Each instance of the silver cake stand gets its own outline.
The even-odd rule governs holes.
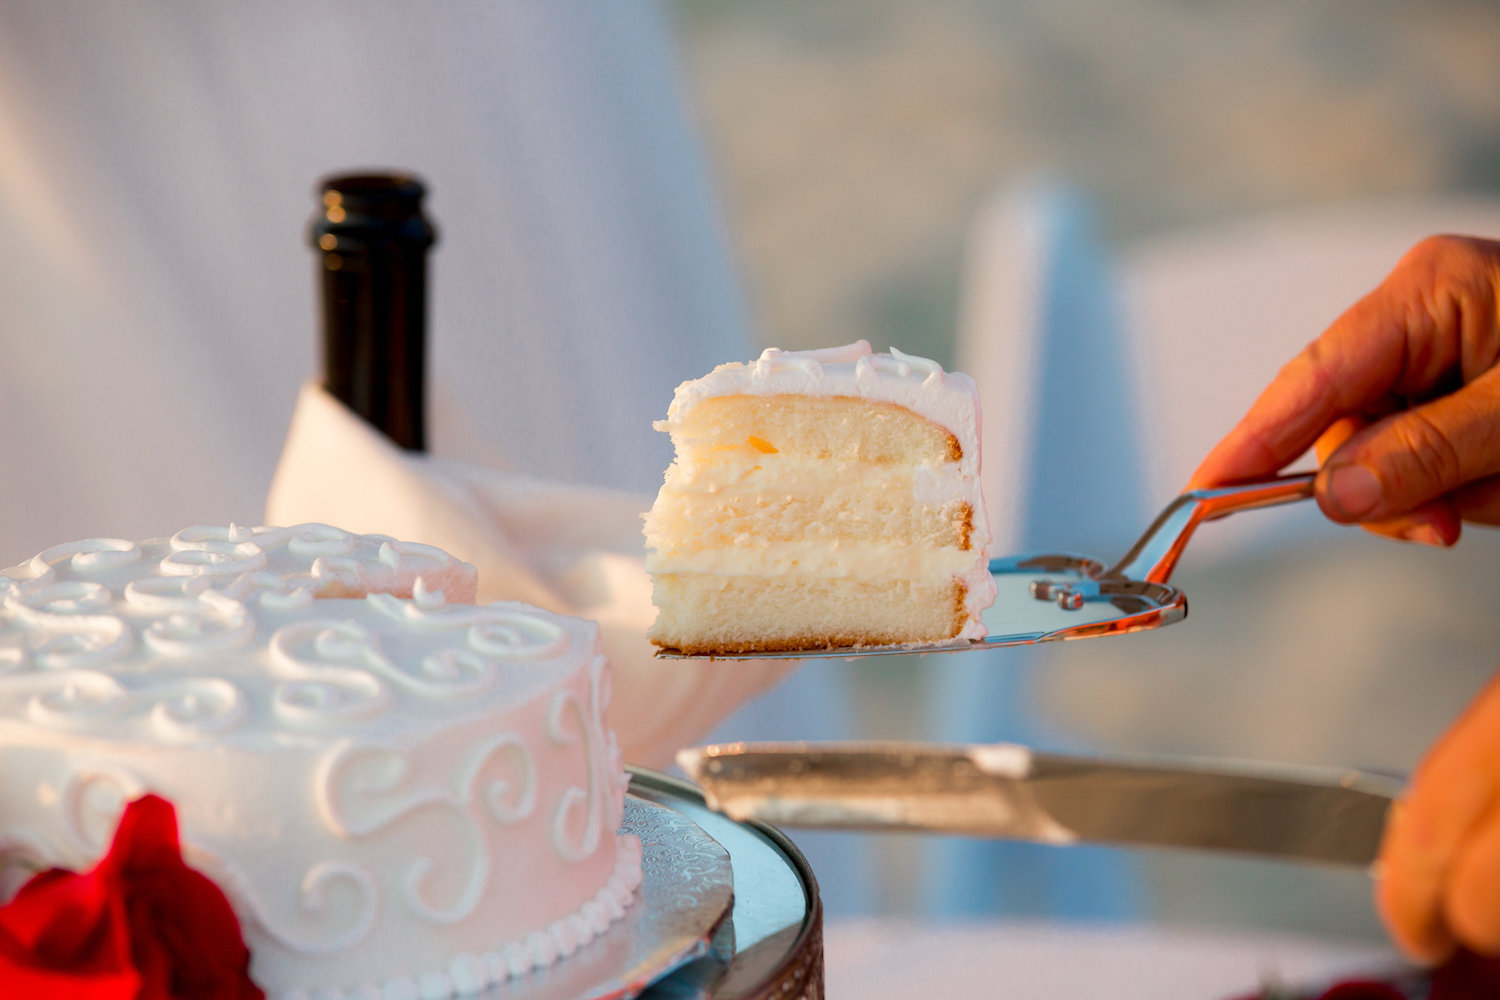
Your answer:
[[[822,911],[816,879],[799,850],[780,830],[758,822],[735,822],[707,808],[700,792],[692,784],[654,772],[632,768],[631,794],[677,812],[723,844],[730,854],[735,892],[730,916],[715,938],[708,952],[665,976],[640,995],[642,1000],[817,1000],[823,996]]]
[[[631,768],[631,782],[620,832],[641,838],[643,879],[639,894],[622,919],[588,945],[551,967],[494,986],[477,996],[482,1000],[664,1000],[816,1000],[822,996],[821,910],[815,880],[800,853],[781,832],[758,823],[737,823],[707,809],[694,786],[655,772]]]

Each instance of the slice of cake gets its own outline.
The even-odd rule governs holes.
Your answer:
[[[753,363],[724,364],[705,377],[679,385],[661,429],[670,433],[677,453],[644,526],[658,618],[649,635],[657,645],[698,655],[937,641],[986,634],[979,616],[996,594],[987,566],[988,525],[980,495],[978,402],[974,382],[963,374],[945,373],[936,362],[899,353],[874,354],[864,341],[844,347],[800,353],[768,349]]]
[[[251,953],[250,976],[273,998],[468,995],[571,954],[622,915],[640,880],[640,844],[617,834],[628,780],[605,716],[610,680],[595,624],[512,603],[473,606],[474,568],[434,548],[305,524],[294,528],[194,528],[148,543],[98,539],[58,546],[0,575],[0,750],[7,764],[0,796],[0,897],[41,867],[87,869],[104,852],[123,804],[151,791],[175,803],[187,862],[213,880],[229,898]]]

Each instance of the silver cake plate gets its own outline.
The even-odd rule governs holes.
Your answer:
[[[619,834],[638,836],[642,845],[642,883],[625,916],[589,944],[551,966],[488,988],[477,996],[483,1000],[630,1000],[660,979],[715,948],[733,949],[723,938],[733,901],[733,873],[729,854],[721,844],[682,813],[628,794]]]

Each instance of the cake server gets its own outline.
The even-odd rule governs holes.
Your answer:
[[[1285,766],[1184,757],[1077,757],[1035,752],[1020,745],[938,745],[893,742],[728,744],[683,750],[677,761],[702,788],[709,806],[736,820],[755,819],[776,826],[881,831],[921,831],[1063,844],[1086,843],[1221,850],[1316,862],[1369,866],[1377,854],[1387,811],[1404,784],[1394,777],[1336,768]]]
[[[1160,627],[1183,619],[1187,613],[1187,596],[1168,582],[1190,538],[1200,524],[1241,511],[1299,501],[1313,496],[1314,473],[1301,473],[1266,480],[1186,492],[1171,502],[1127,553],[1113,566],[1089,557],[1066,554],[1036,554],[991,559],[989,569],[998,589],[995,604],[982,615],[990,633],[983,639],[961,639],[935,643],[826,648],[812,650],[690,655],[671,649],[657,650],[659,659],[767,659],[852,658],[881,655],[956,652],[1127,633]]]

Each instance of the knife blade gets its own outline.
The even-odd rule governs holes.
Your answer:
[[[1012,744],[960,745],[865,742],[725,744],[681,750],[677,762],[703,789],[709,807],[738,820],[753,819],[785,827],[919,831],[1067,844],[1092,843],[1230,851],[1310,861],[1369,866],[1377,855],[1387,811],[1404,784],[1398,778],[1340,768],[1307,767],[1186,757],[1084,757],[1043,753]]]

